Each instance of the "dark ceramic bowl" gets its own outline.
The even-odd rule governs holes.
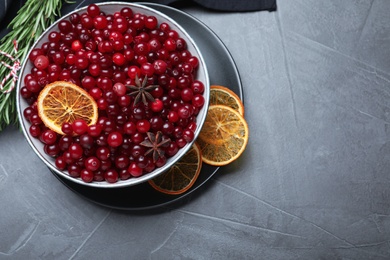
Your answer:
[[[157,176],[167,170],[179,160],[190,148],[194,141],[186,145],[181,149],[172,157],[168,159],[165,165],[139,177],[135,177],[125,180],[120,180],[115,183],[109,183],[105,181],[87,183],[78,178],[70,177],[67,171],[58,170],[55,165],[55,159],[49,156],[44,152],[43,145],[39,140],[31,136],[29,132],[30,123],[23,117],[23,111],[28,107],[28,103],[20,96],[20,90],[24,85],[23,81],[25,76],[31,71],[32,65],[27,59],[22,65],[19,76],[20,79],[17,88],[17,103],[18,115],[22,130],[28,142],[34,151],[43,162],[55,173],[73,182],[91,187],[102,188],[112,188],[125,187],[139,184],[147,181]],[[97,4],[104,13],[108,14],[112,14],[125,7],[130,7],[134,13],[138,12],[143,14],[156,16],[159,23],[166,22],[179,33],[182,38],[186,40],[188,50],[199,59],[199,66],[197,72],[196,78],[204,83],[205,87],[204,97],[205,99],[205,104],[196,117],[197,127],[194,140],[197,138],[206,118],[209,101],[209,92],[210,88],[209,77],[205,62],[199,49],[196,43],[186,31],[174,20],[165,14],[146,6],[131,3],[119,2],[106,2]],[[63,17],[50,26],[40,37],[31,48],[32,49],[39,47],[47,41],[47,37],[50,32],[57,30],[57,24],[63,19],[69,19],[70,15],[74,13],[81,13],[85,12],[87,7],[83,7],[72,12]]]

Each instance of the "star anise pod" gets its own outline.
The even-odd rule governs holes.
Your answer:
[[[128,94],[131,95],[135,95],[134,101],[133,105],[135,106],[141,99],[145,107],[148,103],[148,100],[152,102],[155,100],[151,93],[148,92],[152,90],[157,87],[159,86],[157,85],[147,85],[147,76],[145,76],[142,82],[140,80],[136,74],[135,81],[136,85],[131,85],[125,86],[132,90],[132,92]]]
[[[171,141],[169,138],[163,140],[161,131],[158,131],[156,135],[155,134],[151,132],[147,132],[148,139],[140,143],[142,145],[146,147],[151,148],[150,149],[146,151],[145,155],[147,155],[151,153],[153,153],[153,162],[156,162],[159,158],[164,156],[164,149],[163,151],[162,147]]]

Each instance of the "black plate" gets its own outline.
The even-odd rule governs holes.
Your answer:
[[[190,194],[205,183],[216,173],[219,168],[204,164],[197,180],[191,189],[180,195],[167,195],[156,191],[147,183],[145,183],[125,188],[108,189],[88,187],[72,182],[54,173],[53,174],[70,189],[80,195],[97,204],[112,208],[126,210],[140,210],[156,208],[177,201]],[[152,3],[143,4],[158,10],[166,14],[177,21],[183,28],[187,30],[197,44],[203,55],[209,71],[210,83],[227,86],[243,99],[242,87],[238,71],[229,51],[220,39],[207,26],[197,19],[187,13],[171,7]]]

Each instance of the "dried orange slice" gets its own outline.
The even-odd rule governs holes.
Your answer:
[[[247,145],[249,137],[249,129],[246,121],[240,113],[230,107],[223,105],[210,105],[206,119],[197,141],[201,149],[202,157],[203,162],[215,166],[221,166],[229,164],[238,158],[244,151]]]
[[[95,100],[83,89],[72,83],[64,81],[56,81],[45,86],[40,93],[37,100],[37,106],[39,115],[45,125],[52,130],[60,134],[64,134],[61,129],[62,123],[67,122],[71,123],[77,119],[84,119],[88,125],[95,124],[98,118],[98,109]]]
[[[225,105],[230,107],[237,111],[243,116],[244,116],[244,106],[240,98],[233,91],[228,88],[224,86],[218,85],[212,85],[210,88],[210,105]]]
[[[181,194],[185,192],[193,186],[199,175],[202,165],[201,152],[199,147],[195,142],[188,152],[176,163],[167,171],[148,181],[151,186],[158,191],[166,194],[175,195]]]

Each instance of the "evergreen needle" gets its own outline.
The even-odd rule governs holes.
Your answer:
[[[10,32],[0,40],[0,50],[4,51],[23,62],[30,48],[44,30],[60,15],[60,11],[62,6],[62,2],[69,3],[74,3],[68,0],[27,0],[23,7],[18,12],[14,19],[10,23],[7,28],[9,28]],[[17,123],[18,122],[16,110],[16,88],[9,93],[5,93],[0,90],[0,132],[8,125]],[[4,66],[0,66],[0,81],[6,77],[10,71],[9,69]],[[0,54],[0,60],[12,66],[12,61],[8,58]],[[3,90],[7,90],[11,88],[12,78],[10,78],[6,83]],[[18,52],[15,54],[13,50],[13,42],[15,39],[18,43]]]

